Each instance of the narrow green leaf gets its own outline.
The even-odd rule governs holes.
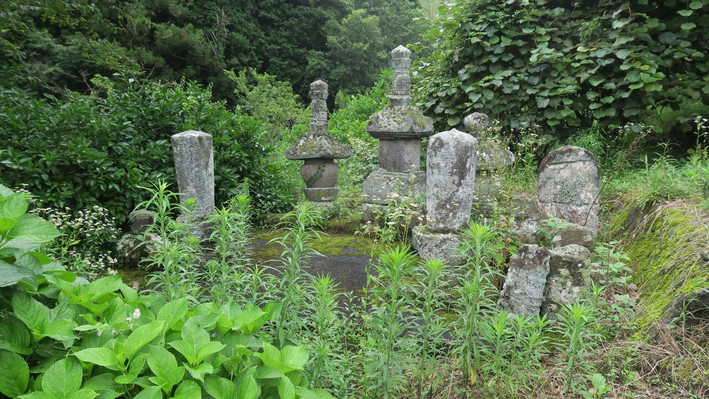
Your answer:
[[[682,30],[690,30],[696,28],[697,25],[694,23],[688,22],[690,23],[685,23],[680,26]]]
[[[20,356],[14,353],[0,349],[0,393],[11,398],[19,396],[26,390],[29,379],[29,367],[25,360]]]

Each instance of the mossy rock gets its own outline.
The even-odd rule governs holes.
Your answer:
[[[345,255],[354,256],[365,256],[376,257],[380,255],[381,249],[377,242],[365,236],[350,234],[336,234],[323,234],[320,238],[309,242],[308,246],[323,255],[328,256],[341,256]],[[252,255],[255,262],[262,263],[279,258],[282,250],[278,243],[269,241],[284,236],[284,231],[272,230],[262,230],[254,232],[252,238],[257,245],[254,249]]]
[[[708,250],[709,226],[709,213],[699,204],[687,201],[678,201],[653,207],[642,217],[637,217],[640,212],[629,200],[626,206],[617,213],[613,224],[616,234],[624,234],[621,243],[623,250],[629,257],[635,270],[633,280],[638,287],[642,312],[638,320],[641,333],[648,332],[656,322],[667,323],[698,301],[705,302],[709,289],[709,263],[702,254]],[[706,311],[706,303],[702,308]]]

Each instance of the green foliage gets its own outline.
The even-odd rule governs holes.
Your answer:
[[[0,165],[3,183],[10,186],[25,184],[30,191],[41,197],[44,205],[57,208],[85,209],[100,204],[121,222],[140,200],[143,194],[139,187],[159,178],[174,180],[174,169],[169,137],[184,130],[203,130],[214,136],[216,202],[221,203],[236,194],[243,180],[249,179],[253,192],[255,213],[282,210],[289,202],[288,189],[278,184],[277,171],[268,161],[274,149],[268,142],[259,122],[250,117],[226,111],[224,103],[212,103],[210,91],[190,82],[171,85],[167,84],[133,82],[122,88],[109,88],[106,99],[89,98],[36,100],[15,91],[5,91],[0,102],[0,139],[7,143]]]
[[[422,64],[423,79],[418,89],[427,110],[440,126],[458,126],[462,116],[473,111],[482,112],[504,121],[512,130],[538,125],[545,130],[552,130],[556,138],[562,138],[578,127],[591,127],[595,122],[602,128],[618,126],[665,106],[676,108],[687,99],[706,102],[708,88],[703,80],[707,72],[706,53],[707,32],[699,28],[706,22],[707,1],[680,2],[669,0],[660,3],[641,1],[631,6],[625,1],[579,2],[514,0],[506,2],[480,0],[471,2],[457,2],[448,9],[430,34],[437,35],[442,31],[444,35],[432,57]]]
[[[49,221],[61,232],[60,236],[45,246],[45,252],[66,266],[69,270],[87,278],[100,276],[106,273],[116,273],[113,269],[118,261],[115,256],[114,246],[121,232],[116,225],[116,220],[108,214],[108,209],[95,205],[90,209],[80,210],[74,215],[68,207],[63,210],[52,208],[34,208],[31,212]]]
[[[307,347],[290,345],[274,346],[260,328],[279,314],[280,304],[272,303],[261,308],[253,304],[240,305],[231,300],[218,305],[209,303],[189,306],[188,297],[170,299],[164,294],[141,295],[122,282],[118,276],[109,276],[90,282],[78,280],[73,273],[56,271],[46,261],[47,257],[34,250],[59,234],[52,224],[26,213],[28,206],[24,196],[0,185],[0,250],[3,279],[0,296],[0,393],[12,397],[31,398],[92,398],[98,396],[173,397],[200,397],[205,393],[218,397],[236,397],[333,398],[322,389],[310,390],[305,370],[309,357]],[[158,211],[167,214],[173,209],[163,185],[153,199]]]
[[[0,287],[14,286],[19,283],[29,287],[37,288],[37,277],[46,271],[61,270],[60,265],[38,251],[43,243],[50,242],[60,234],[52,224],[32,214],[27,213],[29,205],[23,193],[16,193],[0,184]]]
[[[232,71],[225,71],[226,75],[235,85],[237,109],[242,109],[247,112],[257,120],[262,122],[269,131],[269,139],[276,143],[285,130],[298,123],[304,123],[306,118],[305,111],[299,103],[299,98],[294,93],[289,83],[277,80],[275,76],[266,73],[262,74],[257,73],[253,68],[247,68],[236,73]]]
[[[341,168],[337,183],[342,187],[349,187],[358,185],[373,171],[378,167],[378,141],[369,135],[366,131],[366,127],[369,116],[379,111],[387,105],[386,96],[390,90],[391,82],[391,70],[387,69],[380,74],[378,82],[362,94],[349,95],[338,92],[335,102],[338,108],[330,115],[328,123],[328,132],[353,150],[352,157],[336,161]]]
[[[591,366],[590,362],[586,359],[591,354],[591,350],[599,337],[591,327],[596,321],[593,307],[584,303],[576,303],[562,306],[560,314],[560,319],[559,332],[562,338],[560,345],[561,351],[566,357],[565,365],[563,366],[564,386],[567,391],[577,390],[577,376],[586,377]]]

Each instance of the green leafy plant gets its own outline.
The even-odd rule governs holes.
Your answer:
[[[42,244],[52,241],[61,234],[51,223],[27,212],[29,205],[24,193],[17,193],[0,184],[0,287],[12,286],[19,283],[36,288],[38,275],[50,270],[61,270],[61,266],[39,251]]]
[[[698,29],[705,14],[706,5],[703,1],[679,2],[672,0],[660,2],[638,1],[631,7],[624,1],[589,2],[575,3],[522,1],[483,1],[459,2],[441,9],[445,11],[431,31],[431,37],[443,38],[431,57],[421,64],[420,73],[424,76],[418,89],[429,113],[443,126],[459,126],[463,115],[474,110],[500,118],[514,130],[536,124],[553,130],[555,138],[565,138],[578,127],[589,127],[596,122],[602,127],[617,126],[667,105],[677,108],[688,98],[698,101],[707,94],[701,78],[706,74],[705,54],[702,49],[703,36]]]
[[[604,395],[613,390],[606,383],[606,379],[602,374],[594,373],[590,378],[593,387],[585,391],[581,391],[582,395],[585,399],[598,399],[603,397]]]
[[[585,303],[579,302],[562,306],[559,318],[558,332],[561,336],[560,349],[565,356],[565,362],[562,367],[565,391],[576,392],[580,390],[576,376],[587,376],[592,364],[587,360],[592,348],[600,338],[593,327],[597,321],[594,308]]]
[[[375,264],[376,272],[368,276],[367,292],[372,295],[371,308],[364,320],[367,340],[363,343],[365,376],[362,382],[366,397],[376,397],[389,398],[396,397],[402,390],[406,381],[405,370],[409,369],[411,347],[413,342],[404,334],[413,327],[411,299],[407,291],[406,281],[412,277],[415,264],[415,256],[405,247],[396,247],[382,254]]]
[[[304,308],[303,278],[302,265],[309,258],[319,253],[308,246],[309,241],[319,237],[321,233],[319,231],[321,216],[317,209],[306,202],[298,205],[296,209],[284,215],[280,224],[285,233],[282,237],[274,239],[283,249],[281,256],[283,267],[282,275],[279,285],[282,295],[283,306],[276,320],[277,328],[277,336],[281,345],[287,342],[292,342],[303,327],[302,320],[299,315]]]
[[[195,284],[197,268],[201,249],[198,239],[191,234],[192,227],[186,223],[178,222],[176,218],[180,215],[189,212],[186,207],[177,202],[179,194],[169,190],[169,185],[163,181],[159,181],[151,188],[144,188],[152,194],[150,199],[138,205],[139,209],[151,210],[155,212],[153,224],[147,228],[146,234],[155,234],[158,238],[156,246],[157,250],[142,262],[142,266],[149,270],[154,270],[148,280],[148,285],[165,293],[170,300],[186,295],[196,300],[199,296],[198,288]]]
[[[116,220],[108,214],[108,210],[95,204],[91,209],[79,210],[75,216],[68,207],[63,210],[51,208],[35,208],[31,212],[46,219],[57,227],[62,234],[50,244],[46,246],[46,252],[63,264],[67,265],[68,269],[84,277],[96,277],[108,273],[115,273],[114,269],[118,262],[112,246],[118,239],[121,232],[116,226]]]

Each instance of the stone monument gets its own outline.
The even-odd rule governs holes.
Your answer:
[[[391,104],[378,113],[370,116],[366,129],[371,136],[380,140],[379,147],[379,168],[370,174],[363,183],[363,212],[366,220],[372,220],[374,210],[390,203],[393,196],[417,198],[424,195],[426,189],[425,174],[420,168],[420,153],[421,139],[434,131],[431,118],[425,117],[419,109],[411,105],[409,68],[411,64],[410,52],[405,46],[399,46],[391,52],[391,64],[394,69],[391,95],[389,97]]]
[[[426,224],[417,226],[413,231],[413,245],[423,259],[438,258],[450,265],[463,265],[466,258],[457,252],[464,238],[458,233],[470,220],[475,180],[476,154],[475,148],[478,141],[470,135],[454,129],[449,131],[439,133],[431,137],[428,144],[426,177],[427,181],[426,193],[427,219]]]
[[[491,137],[489,135],[489,119],[487,115],[476,112],[464,118],[464,124],[468,132],[478,140],[478,144],[476,148],[477,154],[476,179],[474,197],[473,202],[478,210],[486,214],[492,212],[497,204],[500,191],[502,184],[502,179],[499,173],[501,170],[512,165],[515,160],[514,154]]]
[[[518,253],[511,257],[508,271],[498,304],[500,308],[508,310],[515,314],[528,315],[539,315],[550,267],[550,250],[536,245],[524,245],[519,248]]]
[[[307,200],[315,202],[323,202],[332,201],[336,198],[338,191],[336,185],[338,173],[338,168],[333,159],[350,158],[352,150],[340,143],[328,133],[327,110],[328,85],[320,79],[310,84],[311,110],[311,118],[310,131],[304,136],[292,147],[285,152],[286,158],[290,160],[305,160],[301,170],[301,175],[306,184],[305,193]]]
[[[540,164],[537,188],[538,199],[541,210],[548,216],[553,216],[588,228],[596,234],[598,230],[599,197],[600,189],[600,174],[597,162],[593,154],[585,149],[573,146],[564,146],[549,153]]]
[[[195,207],[191,211],[191,217],[198,219],[203,218],[215,211],[213,140],[212,135],[199,131],[186,131],[175,135],[171,137],[176,174],[181,203],[185,205],[189,199],[195,199]]]

